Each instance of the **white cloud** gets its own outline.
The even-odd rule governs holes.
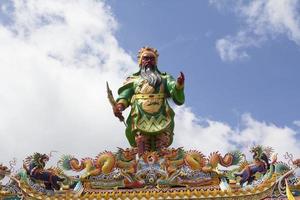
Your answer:
[[[249,114],[242,114],[241,129],[233,127],[223,122],[206,119],[198,119],[188,108],[182,107],[181,108],[177,107],[176,110],[177,111],[175,141],[175,146],[183,146],[189,149],[197,149],[203,152],[207,155],[211,152],[219,150],[221,152],[225,153],[234,150],[239,149],[247,155],[250,160],[251,158],[249,152],[250,147],[259,144],[266,146],[270,146],[274,148],[275,152],[277,152],[280,160],[284,160],[283,155],[287,152],[292,153],[295,157],[299,157],[300,153],[300,145],[296,137],[297,132],[289,127],[279,127],[271,123],[261,122],[257,121]]]
[[[240,32],[237,37],[228,36],[224,38],[220,39],[216,42],[216,47],[219,53],[222,60],[227,60],[231,61],[235,60],[248,58],[249,56],[247,52],[243,50],[240,49],[247,46],[251,46],[248,44],[252,43],[248,40],[252,38],[247,38],[246,34],[244,32]]]
[[[299,12],[300,4],[300,0],[255,0],[250,2],[238,1],[235,3],[231,2],[230,5],[234,8],[232,9],[241,20],[242,25],[236,35],[229,35],[216,41],[216,47],[222,60],[226,61],[230,61],[243,58],[248,57],[246,50],[251,47],[258,47],[266,40],[275,38],[279,35],[285,35],[290,40],[294,42],[298,45],[300,45],[300,17]],[[224,1],[217,1],[211,0],[210,3],[216,6],[220,10],[228,7],[228,2],[226,5]]]
[[[296,137],[297,132],[289,127],[279,127],[272,123],[260,122],[252,118],[249,114],[242,115],[242,121],[245,127],[238,135],[235,139],[235,141],[243,146],[251,144],[260,144],[266,146],[270,146],[274,148],[277,153],[282,157],[286,152],[292,153],[296,156],[300,156],[300,145]]]
[[[296,120],[292,123],[294,124],[295,124],[295,125],[300,127],[300,120]]]
[[[105,81],[108,80],[115,91],[125,73],[135,65],[131,57],[120,48],[114,36],[117,24],[108,7],[98,1],[69,1],[17,0],[13,2],[15,9],[10,13],[13,24],[0,24],[0,63],[0,133],[2,144],[0,148],[1,162],[5,162],[14,157],[21,159],[26,155],[36,151],[47,152],[51,150],[82,155],[90,154],[95,155],[105,149],[111,149],[115,145],[123,146],[127,144],[124,138],[122,125],[114,118],[105,93]]]
[[[0,135],[1,139],[0,152],[0,162],[6,164],[14,157],[18,158],[19,164],[27,155],[36,151],[45,153],[55,149],[61,153],[70,153],[79,156],[96,156],[100,151],[109,150],[116,150],[117,146],[124,147],[128,146],[124,133],[124,126],[113,115],[105,93],[105,80],[109,81],[112,89],[116,92],[126,74],[134,72],[136,64],[128,54],[119,46],[114,34],[117,24],[108,7],[100,1],[83,1],[78,0],[70,1],[16,0],[12,2],[16,10],[7,11],[13,21],[9,24],[0,24]],[[176,125],[174,146],[182,146],[186,148],[198,149],[207,154],[213,151],[219,150],[223,152],[243,147],[254,142],[274,146],[279,153],[285,152],[287,146],[291,153],[299,155],[299,146],[295,139],[295,131],[287,127],[283,128],[257,121],[248,115],[243,118],[244,129],[239,131],[223,122],[199,118],[187,107],[176,107]]]
[[[190,109],[183,106],[184,107],[176,107],[175,111],[176,113],[175,133],[174,146],[183,146],[187,149],[201,150],[203,153],[208,154],[211,152],[219,150],[223,152],[227,150],[232,150],[236,147],[230,144],[230,139],[234,136],[234,132],[230,126],[222,122],[214,121],[206,119],[200,119],[192,113]]]

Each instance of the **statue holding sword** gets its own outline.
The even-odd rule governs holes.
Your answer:
[[[127,107],[131,107],[130,113],[126,121],[126,136],[129,142],[132,147],[137,147],[139,155],[141,155],[147,151],[159,151],[171,145],[173,140],[174,120],[175,113],[169,105],[168,100],[171,99],[178,105],[182,105],[185,99],[184,94],[184,75],[181,71],[179,76],[176,81],[170,74],[160,72],[157,67],[158,53],[156,49],[149,47],[142,47],[138,54],[139,71],[129,76],[124,83],[118,90],[118,97],[115,101],[108,86],[108,97],[113,107],[113,111],[115,116],[124,122],[124,118],[122,113]]]

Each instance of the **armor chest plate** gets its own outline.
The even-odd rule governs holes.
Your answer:
[[[143,80],[141,79],[138,83],[136,88],[135,89],[135,94],[132,99],[132,101],[137,101],[138,105],[146,112],[151,114],[159,112],[163,104],[165,99],[164,90],[164,84],[163,80],[162,83],[158,86],[156,88],[150,85],[147,81],[148,80]]]

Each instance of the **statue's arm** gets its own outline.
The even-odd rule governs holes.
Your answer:
[[[184,74],[183,76],[182,72],[176,81],[172,76],[167,74],[166,77],[167,88],[170,95],[173,100],[177,105],[181,105],[183,104],[185,100],[184,89]]]
[[[117,104],[122,104],[124,107],[124,109],[128,107],[130,105],[131,99],[134,93],[133,82],[128,83],[124,84],[120,89],[119,87],[118,94],[118,98],[116,100]]]
[[[114,115],[118,118],[119,118],[120,121],[124,121],[124,116],[123,118],[122,112],[130,105],[131,99],[133,95],[134,91],[133,86],[133,81],[131,81],[127,79],[123,86],[118,90],[118,98],[116,99],[116,103],[114,107],[113,108]]]
[[[126,89],[119,93],[119,95],[117,99],[116,100],[117,104],[121,104],[119,103],[123,104],[124,108],[127,108],[130,104],[131,99],[133,95],[133,88],[126,88]]]

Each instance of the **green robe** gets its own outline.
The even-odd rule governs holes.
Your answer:
[[[117,98],[117,102],[122,102],[131,106],[131,110],[126,122],[127,123],[126,134],[128,140],[131,146],[136,147],[135,136],[138,131],[145,135],[154,136],[167,131],[173,137],[174,123],[174,112],[168,103],[168,99],[172,98],[177,105],[182,105],[184,102],[184,88],[176,88],[176,80],[170,75],[166,73],[161,73],[159,72],[162,78],[161,84],[155,88],[149,85],[147,81],[140,76],[140,72],[138,72],[130,76],[129,76],[124,84],[118,91],[119,97]],[[153,141],[151,146],[154,146]]]

